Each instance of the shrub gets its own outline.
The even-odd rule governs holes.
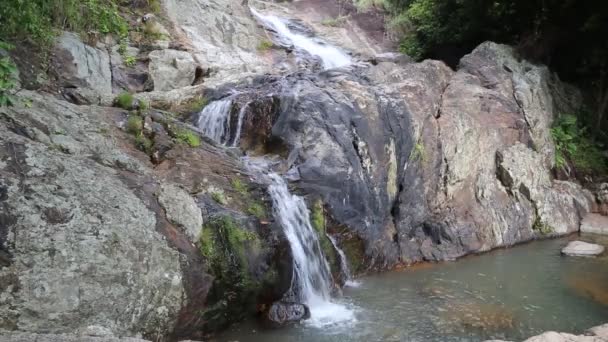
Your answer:
[[[56,29],[67,30],[83,33],[93,31],[116,34],[122,37],[126,36],[128,32],[127,22],[121,17],[116,0],[63,0],[59,1],[41,0],[5,0],[0,7],[0,17],[2,21],[0,28],[0,36],[18,39],[27,38],[44,45],[50,45]]]
[[[162,8],[161,7],[160,0],[148,0],[148,5],[149,7],[152,12],[157,14],[161,12]]]
[[[128,56],[124,58],[124,64],[129,67],[133,67],[136,63],[137,62],[137,58],[134,56]]]
[[[127,122],[125,128],[127,132],[136,135],[140,134],[143,127],[143,121],[141,117],[136,115],[130,115],[127,120]]]
[[[2,57],[0,60],[0,107],[5,106],[10,106],[13,104],[12,97],[12,92],[17,84],[17,67],[9,57]]]
[[[124,92],[117,96],[115,100],[115,105],[126,110],[128,110],[132,109],[133,105],[134,99],[133,95],[127,92]]]
[[[176,133],[176,139],[181,143],[187,144],[191,147],[198,147],[202,144],[201,143],[199,136],[193,132],[187,130],[183,130]]]
[[[551,133],[555,146],[555,159],[556,167],[566,170],[570,163],[576,170],[585,174],[605,174],[608,170],[608,164],[606,158],[602,152],[601,146],[593,141],[590,137],[586,128],[581,126],[578,122],[577,117],[572,115],[566,115],[559,118],[551,129]]]

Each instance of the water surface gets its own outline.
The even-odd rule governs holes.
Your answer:
[[[569,239],[558,239],[532,243],[508,249],[499,250],[479,256],[466,257],[456,262],[438,264],[373,275],[359,279],[360,287],[346,288],[340,301],[355,312],[356,322],[318,329],[305,323],[278,330],[262,330],[254,322],[242,323],[219,337],[217,341],[272,341],[276,342],[289,341],[318,342],[335,341],[480,341],[493,338],[521,340],[544,331],[551,330],[579,333],[592,326],[608,322],[608,257],[580,258],[560,256],[560,250]],[[608,238],[588,235],[581,239],[608,245]]]

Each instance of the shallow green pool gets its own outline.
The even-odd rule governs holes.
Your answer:
[[[308,327],[305,323],[278,330],[262,330],[253,321],[233,327],[216,341],[315,341],[480,341],[493,338],[520,340],[547,330],[557,330],[577,333],[595,325],[608,322],[608,257],[590,258],[562,257],[559,251],[569,239],[558,239],[531,243],[478,256],[467,257],[456,262],[438,264],[370,276],[359,279],[359,287],[345,289],[340,302],[355,310],[356,322],[321,328]],[[608,245],[608,238],[585,235],[579,239]]]

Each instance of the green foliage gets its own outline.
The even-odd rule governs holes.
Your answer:
[[[267,51],[271,49],[274,45],[270,40],[265,39],[261,41],[260,42],[257,47],[257,50],[261,52]]]
[[[153,141],[151,140],[142,133],[141,132],[136,135],[135,142],[136,146],[142,151],[143,151],[148,154],[150,154],[152,150],[153,145]]]
[[[193,132],[188,130],[181,130],[176,133],[176,138],[178,142],[183,143],[191,147],[198,147],[202,144],[201,143],[199,136]]]
[[[2,24],[0,28],[0,36],[18,40],[26,38],[47,46],[52,40],[56,29],[67,30],[84,33],[94,31],[102,33],[109,33],[116,34],[122,37],[126,36],[128,32],[127,22],[121,17],[116,0],[5,0],[0,7],[0,17]]]
[[[242,195],[247,195],[249,190],[247,184],[243,182],[242,182],[240,178],[233,178],[231,182],[233,189]]]
[[[592,140],[586,128],[582,127],[579,123],[577,117],[572,115],[566,115],[559,118],[551,129],[551,134],[556,148],[555,159],[557,168],[566,168],[569,163],[579,172],[586,174],[605,174],[608,170],[608,162],[603,154],[600,146]]]
[[[195,99],[188,103],[187,109],[188,113],[201,112],[204,108],[208,103],[208,99],[202,96]]]
[[[323,202],[319,199],[313,203],[310,217],[312,226],[316,230],[320,245],[321,249],[326,257],[331,268],[333,273],[339,272],[339,266],[338,261],[336,256],[336,252],[332,243],[329,239],[326,234],[326,220],[325,218]]]
[[[124,63],[127,67],[131,67],[135,66],[136,62],[137,62],[137,58],[134,56],[128,56],[124,58]]]
[[[17,84],[17,67],[9,57],[2,57],[0,60],[0,107],[5,106],[9,106],[13,105],[12,93],[15,88]]]
[[[143,121],[141,117],[137,115],[130,115],[127,120],[125,127],[126,131],[134,135],[137,135],[141,133],[143,126]]]
[[[261,281],[251,277],[249,270],[250,266],[247,256],[248,251],[259,249],[261,244],[257,234],[244,229],[230,216],[221,216],[212,219],[204,225],[199,243],[200,251],[207,261],[209,268],[215,279],[210,293],[208,297],[209,308],[201,313],[205,318],[210,320],[217,324],[224,324],[226,319],[244,317],[248,314],[251,307],[255,306],[256,295],[261,286]]]
[[[212,199],[219,204],[223,205],[227,204],[227,201],[224,192],[220,191],[212,191],[211,194]]]
[[[361,11],[365,11],[373,7],[382,8],[389,8],[390,4],[389,4],[388,0],[353,0],[354,4],[360,12]]]
[[[114,104],[123,109],[128,110],[132,109],[134,100],[134,98],[132,94],[127,92],[126,92],[119,94],[115,99]]]
[[[160,0],[148,0],[148,5],[151,11],[156,14],[159,14],[161,11],[162,10]]]
[[[259,219],[262,219],[266,217],[266,210],[264,205],[258,202],[254,202],[248,207],[247,211],[249,214],[254,216]]]

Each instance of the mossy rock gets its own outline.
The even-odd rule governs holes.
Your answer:
[[[325,214],[324,203],[319,199],[313,202],[310,219],[313,227],[316,231],[320,244],[320,246],[329,264],[333,276],[334,274],[334,279],[338,279],[341,273],[341,269],[339,257],[332,243],[326,235],[327,220]]]
[[[203,226],[199,245],[201,253],[207,261],[210,273],[215,277],[207,302],[207,309],[200,313],[210,330],[222,329],[232,323],[240,321],[255,312],[259,294],[261,290],[272,285],[277,278],[277,270],[270,267],[261,272],[252,271],[259,265],[251,263],[258,262],[263,252],[261,239],[258,234],[245,228],[231,216],[224,215],[213,218]]]

